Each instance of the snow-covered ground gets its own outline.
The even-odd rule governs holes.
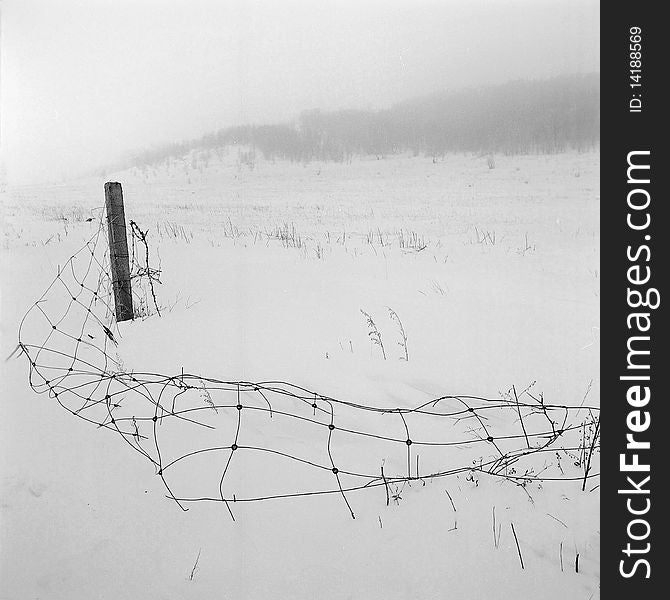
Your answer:
[[[358,160],[349,163],[272,164],[257,158],[252,169],[232,151],[172,161],[155,168],[133,169],[106,178],[123,183],[127,217],[147,231],[154,266],[160,266],[162,284],[156,287],[162,315],[121,324],[117,358],[126,370],[176,375],[182,371],[226,381],[285,381],[333,398],[377,407],[411,407],[448,394],[504,399],[511,389],[528,390],[551,404],[599,406],[599,357],[598,154],[498,157],[490,170],[485,157],[447,155],[436,163],[424,156]],[[234,504],[235,523],[221,502],[194,502],[185,513],[170,499],[153,465],[110,432],[74,418],[45,394],[37,395],[28,387],[28,363],[22,355],[3,362],[0,425],[2,440],[2,598],[599,598],[599,480],[579,481],[533,481],[524,486],[475,471],[396,484],[388,507],[384,485],[346,494],[356,519],[338,493]],[[2,193],[2,359],[16,347],[18,321],[69,258],[98,228],[104,180],[94,178],[60,185],[13,188]],[[232,463],[225,491],[243,497],[302,492],[333,486],[332,474],[295,466],[278,456],[239,454]],[[241,430],[242,441],[320,460],[325,457],[324,432],[259,412]],[[333,456],[353,471],[398,473],[407,468],[405,450],[334,431]],[[462,467],[493,457],[491,445],[417,449],[421,474]],[[174,476],[178,497],[216,496],[220,474],[211,460]],[[581,475],[574,456],[556,443],[555,452],[532,455],[532,473]],[[447,441],[474,435],[465,422],[441,420],[408,424],[428,439]],[[372,412],[350,426],[390,437],[404,434],[399,418]],[[520,433],[520,423],[506,412],[490,416],[489,425],[501,434]],[[363,311],[371,316],[380,333],[387,359],[372,338]],[[227,429],[237,416],[222,409],[215,416]],[[169,443],[201,446],[196,433]],[[586,410],[570,413],[572,425],[587,417]],[[525,568],[521,568],[512,523]]]

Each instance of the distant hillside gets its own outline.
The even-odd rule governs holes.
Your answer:
[[[267,160],[309,161],[313,160],[346,161],[356,156],[382,156],[406,152],[435,156],[458,152],[521,154],[526,153],[555,153],[570,149],[587,150],[595,148],[599,143],[600,105],[599,74],[566,76],[542,81],[521,81],[454,92],[443,92],[406,101],[384,110],[344,110],[329,112],[314,110],[303,112],[295,122],[264,125],[245,125],[226,128],[194,140],[160,146],[133,156],[124,167],[154,164],[195,151],[206,151],[229,146],[244,146],[262,154]]]

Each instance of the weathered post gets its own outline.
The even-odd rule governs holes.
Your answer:
[[[117,322],[133,319],[133,312],[128,250],[122,188],[121,184],[116,182],[107,182],[104,186],[110,250],[110,261],[112,272],[112,281],[114,294],[116,318]]]

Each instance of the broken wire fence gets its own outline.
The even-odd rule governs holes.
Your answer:
[[[34,391],[52,398],[73,415],[115,435],[152,465],[171,499],[183,509],[196,502],[220,502],[234,519],[234,503],[333,494],[340,496],[350,514],[354,516],[352,493],[361,490],[378,490],[382,502],[398,498],[404,485],[463,474],[472,482],[481,473],[524,487],[548,481],[577,480],[584,490],[588,480],[599,476],[593,469],[599,450],[599,408],[547,403],[542,395],[514,388],[494,399],[469,395],[445,395],[428,399],[416,406],[383,406],[328,396],[285,381],[252,382],[220,379],[181,371],[169,375],[125,369],[119,350],[122,329],[115,322],[106,230],[102,217],[97,229],[89,241],[62,266],[51,284],[25,315],[19,327],[19,347],[29,362],[29,383]],[[136,316],[160,315],[154,284],[159,282],[160,270],[150,267],[147,234],[131,221],[131,274]]]

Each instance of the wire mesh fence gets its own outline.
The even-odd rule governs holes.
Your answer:
[[[600,475],[594,470],[600,445],[600,420],[598,407],[551,404],[530,388],[517,391],[515,387],[496,398],[446,394],[413,406],[386,406],[330,396],[284,381],[237,381],[184,372],[165,374],[126,369],[118,347],[122,332],[116,324],[106,228],[102,217],[94,236],[60,268],[54,280],[23,317],[19,329],[19,347],[29,363],[29,384],[37,394],[46,394],[73,415],[102,430],[116,434],[129,447],[150,463],[165,487],[167,496],[184,510],[196,502],[217,502],[226,507],[233,520],[235,503],[331,494],[338,495],[353,518],[355,492],[376,489],[382,502],[397,501],[404,485],[463,474],[472,481],[482,473],[524,487],[548,481],[578,481],[585,490],[587,481]],[[155,285],[160,282],[160,269],[151,267],[147,233],[131,220],[131,276],[136,317],[160,317]]]

